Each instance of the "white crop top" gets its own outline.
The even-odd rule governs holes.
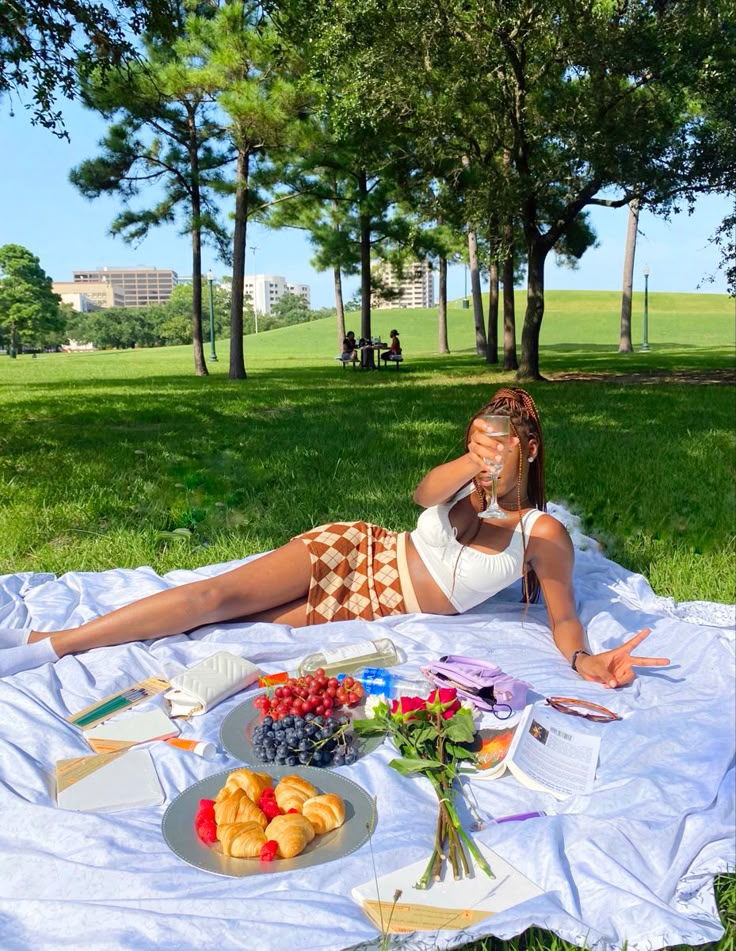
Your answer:
[[[489,554],[461,544],[456,537],[456,531],[450,523],[449,514],[455,504],[472,493],[474,485],[470,483],[447,502],[427,508],[419,516],[416,529],[409,535],[425,566],[440,589],[457,610],[463,612],[481,603],[522,577],[524,552],[520,524],[516,524],[507,548],[496,554]],[[525,534],[528,540],[534,524],[542,512],[534,509],[522,517]]]

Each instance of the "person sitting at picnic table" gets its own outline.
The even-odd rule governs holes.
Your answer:
[[[544,444],[538,413],[532,397],[520,388],[501,388],[467,424],[464,453],[430,470],[415,489],[414,500],[423,508],[414,531],[399,533],[362,521],[327,524],[298,535],[274,551],[217,575],[161,591],[74,628],[55,632],[0,628],[0,676],[6,676],[90,649],[181,634],[206,625],[263,621],[300,627],[334,621],[369,620],[417,612],[451,616],[469,610],[520,579],[526,605],[544,594],[554,645],[582,678],[612,688],[632,682],[635,666],[666,666],[666,658],[631,657],[631,651],[650,633],[646,629],[613,648],[594,654],[589,651],[584,628],[577,615],[573,583],[574,550],[566,527],[545,512]],[[504,463],[497,480],[497,498],[507,517],[482,518],[492,481],[490,469]],[[510,416],[510,434],[507,444],[490,435],[481,413]]]
[[[388,350],[382,352],[380,357],[384,362],[396,360],[397,357],[401,356],[402,350],[400,345],[399,334],[397,330],[393,329],[390,332],[391,342]]]
[[[352,330],[348,331],[343,341],[343,351],[340,359],[346,363],[351,361],[356,364],[358,357],[357,343],[355,338],[355,334]]]

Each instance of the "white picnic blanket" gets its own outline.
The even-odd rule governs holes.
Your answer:
[[[343,772],[377,798],[378,822],[372,843],[344,859],[301,871],[232,879],[211,875],[187,865],[166,848],[160,828],[165,805],[111,814],[77,814],[55,808],[52,777],[56,760],[90,753],[85,741],[64,718],[102,697],[148,676],[168,676],[220,649],[242,654],[269,671],[291,668],[308,651],[389,635],[416,666],[449,651],[493,658],[502,668],[530,682],[538,695],[562,694],[601,702],[623,715],[621,723],[597,724],[575,719],[575,727],[602,737],[594,793],[562,802],[524,787],[511,777],[473,784],[481,809],[498,816],[540,809],[550,814],[545,820],[490,826],[475,835],[539,885],[545,894],[490,918],[462,933],[448,931],[395,938],[395,946],[453,948],[485,934],[507,939],[534,924],[596,951],[627,947],[633,951],[716,941],[722,933],[713,897],[712,876],[734,868],[734,608],[713,604],[680,605],[654,595],[646,581],[606,559],[569,523],[577,548],[576,593],[593,648],[609,648],[645,625],[653,630],[639,653],[671,657],[671,668],[645,670],[629,688],[610,692],[577,678],[554,647],[543,606],[532,606],[524,619],[517,592],[509,592],[461,617],[410,615],[373,623],[349,622],[298,630],[271,624],[228,624],[199,629],[195,634],[97,650],[0,681],[0,944],[4,951],[38,951],[83,946],[89,951],[229,950],[246,948],[335,949],[376,946],[377,932],[350,897],[351,888],[386,872],[429,856],[437,802],[426,780],[404,778],[386,766],[393,753],[388,743]],[[159,577],[149,568],[53,575],[28,573],[0,577],[0,627],[32,624],[41,630],[72,626],[155,591],[233,567],[234,563]],[[161,743],[149,746],[169,802],[194,781],[237,764],[224,753],[211,762]],[[185,734],[217,741],[220,721],[242,696],[187,724]]]

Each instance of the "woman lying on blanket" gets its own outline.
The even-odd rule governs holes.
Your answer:
[[[545,511],[543,438],[538,414],[531,396],[522,389],[501,388],[468,424],[465,454],[428,472],[413,496],[424,509],[412,533],[397,533],[361,521],[325,525],[295,537],[281,548],[223,574],[160,592],[75,628],[51,633],[0,629],[0,676],[93,648],[178,634],[206,625],[238,620],[275,622],[298,626],[353,619],[371,620],[385,616],[417,612],[451,616],[468,610],[522,578],[525,602],[536,601],[543,594],[557,647],[582,678],[615,688],[633,681],[635,666],[665,665],[667,659],[632,657],[631,652],[649,632],[642,631],[617,648],[592,655],[586,649],[585,631],[577,616],[572,582],[574,551],[566,529]],[[489,412],[510,417],[510,448],[498,480],[498,502],[510,517],[503,519],[480,519],[477,514],[485,509],[490,481],[486,459],[500,463],[507,447],[490,436],[480,414]]]

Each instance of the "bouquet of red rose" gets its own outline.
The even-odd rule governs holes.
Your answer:
[[[366,705],[370,718],[353,722],[354,730],[361,735],[389,735],[401,754],[400,758],[392,760],[389,765],[403,775],[425,774],[435,789],[439,803],[434,849],[426,869],[415,887],[426,888],[430,881],[441,878],[443,859],[448,858],[456,880],[471,873],[465,849],[471,853],[479,867],[491,878],[495,877],[475,844],[463,828],[456,811],[454,784],[463,762],[475,762],[476,758],[470,747],[474,740],[475,726],[471,710],[460,703],[455,689],[439,689],[431,692],[427,698],[404,697],[388,702],[384,697],[370,698]]]

